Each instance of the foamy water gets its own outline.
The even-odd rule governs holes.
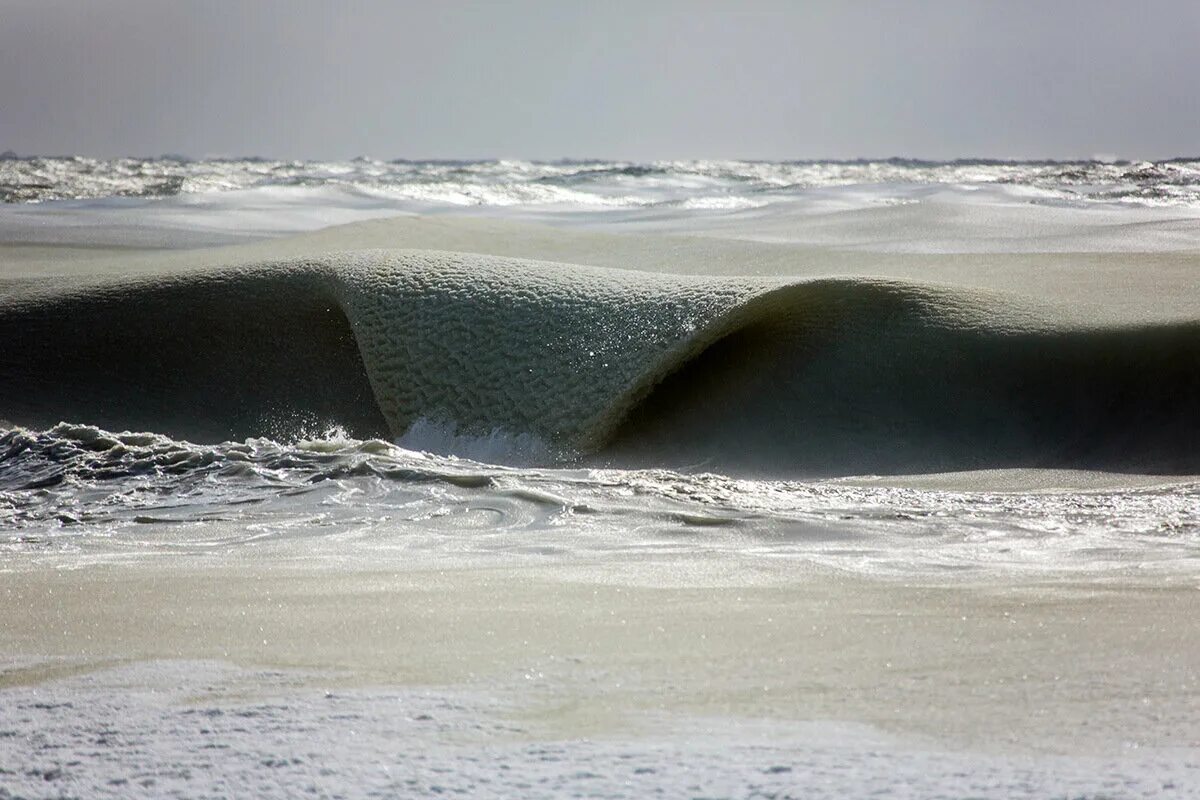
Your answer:
[[[597,555],[617,562],[657,555],[755,556],[875,575],[969,576],[1014,570],[1020,573],[1161,571],[1188,574],[1200,554],[1199,484],[1168,477],[1119,480],[1089,473],[985,473],[920,481],[848,479],[817,481],[738,479],[705,472],[504,466],[529,462],[535,456],[527,437],[464,438],[422,421],[399,445],[349,439],[337,433],[287,446],[267,439],[202,446],[148,434],[115,434],[88,427],[61,425],[47,432],[8,431],[0,440],[0,511],[7,519],[0,552],[13,567],[24,560],[46,564],[120,563],[160,557],[236,556],[246,548],[271,561],[320,559],[328,564],[403,563],[409,570],[435,566],[451,553],[458,565],[498,563],[563,564]],[[419,442],[439,453],[409,449]]]

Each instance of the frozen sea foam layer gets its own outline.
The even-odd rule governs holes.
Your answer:
[[[798,723],[692,716],[643,715],[627,721],[621,737],[609,732],[582,738],[548,736],[511,711],[509,700],[476,692],[402,688],[320,690],[324,676],[274,670],[237,669],[214,662],[151,662],[30,686],[0,688],[0,720],[10,744],[3,759],[6,789],[23,798],[222,796],[233,786],[253,786],[255,797],[433,797],[522,798],[687,796],[756,797],[765,796],[919,798],[1039,799],[1048,797],[1195,798],[1198,765],[1179,749],[1131,749],[1125,754],[1087,755],[977,753],[899,737],[867,725],[828,721]]]

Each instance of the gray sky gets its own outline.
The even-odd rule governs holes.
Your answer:
[[[604,157],[638,159],[710,157],[787,158],[906,156],[931,157],[1161,157],[1200,154],[1200,2],[1193,0],[1106,2],[985,2],[924,0],[908,2],[620,2],[366,2],[126,0],[0,0],[0,148],[24,153],[258,155],[285,157]]]

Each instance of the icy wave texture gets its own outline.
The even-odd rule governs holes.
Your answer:
[[[663,205],[697,209],[746,209],[793,197],[799,192],[828,187],[889,184],[1004,184],[1029,187],[1059,198],[1092,202],[1152,205],[1194,205],[1200,202],[1200,160],[1183,158],[1157,162],[955,160],[946,162],[905,159],[777,162],[697,160],[640,163],[604,161],[386,161],[364,158],[341,162],[288,161],[253,158],[192,159],[181,157],[97,159],[78,156],[17,158],[0,158],[0,201],[13,203],[108,197],[163,197],[265,187],[340,187],[382,193],[411,201],[454,206],[565,205],[626,208]]]
[[[0,418],[39,428],[70,418],[113,429],[143,429],[210,442],[250,436],[294,437],[315,426],[339,425],[356,437],[421,437],[421,425],[441,426],[459,441],[482,441],[498,432],[544,445],[547,460],[595,459],[646,466],[696,466],[729,472],[780,475],[903,473],[998,467],[1062,467],[1184,474],[1200,471],[1200,321],[1095,326],[1007,295],[872,278],[719,278],[671,275],[432,251],[356,251],[242,267],[121,279],[18,283],[0,305],[0,341],[19,342],[0,357]]]

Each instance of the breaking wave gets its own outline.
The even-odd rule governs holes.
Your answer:
[[[31,281],[10,285],[0,310],[0,417],[31,428],[48,428],[66,418],[113,429],[142,429],[203,442],[264,436],[287,441],[333,425],[360,439],[397,438],[407,446],[487,460],[686,467],[775,476],[923,472],[1004,467],[1062,467],[1183,474],[1200,470],[1200,322],[1090,327],[1007,296],[896,281],[855,278],[793,280],[687,277],[429,251],[356,252],[179,275],[99,280],[69,284]]]

